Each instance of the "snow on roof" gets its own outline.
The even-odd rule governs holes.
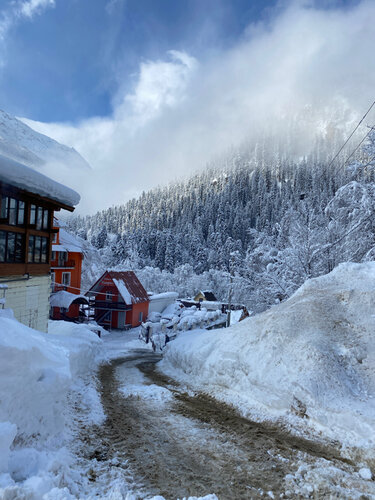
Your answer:
[[[66,251],[70,252],[74,252],[83,253],[83,250],[81,242],[73,235],[69,233],[64,229],[60,227],[59,232],[59,238],[60,244]]]
[[[113,280],[115,284],[118,289],[120,294],[127,305],[133,304],[132,303],[132,297],[127,288],[123,280],[118,280],[115,278],[113,278]]]
[[[49,300],[52,307],[60,307],[68,309],[73,302],[78,299],[83,299],[85,303],[88,303],[87,297],[83,295],[78,295],[65,291],[59,291],[51,295]]]
[[[133,271],[119,272],[113,271],[109,271],[108,273],[117,287],[119,292],[124,300],[126,304],[145,302],[149,300],[148,294]]]
[[[164,299],[168,298],[174,300],[178,298],[178,293],[176,292],[165,292],[163,293],[150,295],[149,298],[150,301],[152,301]]]
[[[68,206],[73,207],[79,203],[80,199],[80,195],[70,188],[63,185],[36,171],[31,168],[4,156],[0,154],[0,181],[38,195],[51,199]]]
[[[52,247],[52,251],[57,252],[67,252],[67,249],[61,245],[57,244],[53,244]]]

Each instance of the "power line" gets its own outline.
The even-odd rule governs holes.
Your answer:
[[[374,101],[366,112],[356,126],[352,132],[346,140],[342,146],[331,161],[328,166],[328,168],[330,168],[336,159],[347,144],[359,127],[362,123],[363,121],[374,106],[375,105],[375,101]]]
[[[352,157],[362,144],[367,138],[370,134],[375,128],[374,126],[372,127],[370,127],[370,129],[357,146],[347,158],[344,163],[344,165],[346,165],[350,159]]]

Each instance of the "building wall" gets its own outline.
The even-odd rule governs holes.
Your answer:
[[[68,292],[75,294],[80,294],[81,283],[82,261],[83,257],[81,253],[75,252],[68,252],[68,261],[74,261],[74,268],[62,267],[56,268],[58,263],[57,259],[51,261],[51,271],[55,273],[55,279],[56,283],[62,283],[62,275],[64,271],[70,273],[71,278],[70,285],[65,288]],[[56,287],[57,289],[62,288],[57,285]]]
[[[49,275],[31,277],[29,280],[15,281],[9,281],[13,279],[19,279],[19,276],[10,276],[8,281],[3,282],[9,286],[6,292],[6,303],[5,308],[9,308],[13,310],[16,319],[22,323],[30,327],[43,332],[48,332],[49,304],[49,297],[51,290],[51,280]]]
[[[131,321],[132,327],[136,327],[140,325],[141,323],[142,322],[146,321],[148,314],[149,302],[143,302],[141,303],[133,304],[132,311],[132,319]],[[143,321],[139,321],[139,313],[142,312],[142,320]]]

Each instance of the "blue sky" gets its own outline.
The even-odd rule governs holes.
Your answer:
[[[68,182],[83,195],[78,211],[89,212],[124,202],[148,189],[189,175],[236,148],[269,133],[285,138],[284,130],[294,123],[299,138],[293,137],[296,159],[307,153],[317,137],[324,137],[335,126],[344,132],[353,126],[375,99],[375,66],[371,64],[375,42],[375,0],[33,0],[0,0],[0,108],[22,118],[36,130],[77,149],[92,166],[92,175],[75,171]],[[66,175],[52,165],[47,174],[61,182],[66,182]]]
[[[3,65],[0,78],[0,107],[13,114],[26,116],[43,121],[74,121],[93,116],[106,116],[112,112],[112,100],[119,86],[131,89],[141,61],[162,58],[169,49],[184,51],[202,60],[234,45],[244,36],[244,31],[249,24],[270,18],[287,3],[274,0],[15,0],[0,0],[0,18],[13,10],[17,4],[42,3],[31,18],[26,16],[13,21],[3,40]],[[348,0],[337,2],[321,0],[318,5],[323,8],[356,3]]]
[[[119,84],[131,86],[141,60],[162,58],[169,49],[184,50],[199,58],[209,57],[210,53],[229,47],[242,37],[245,27],[250,23],[268,16],[276,0],[257,1],[237,0],[55,0],[54,5],[47,5],[31,19],[23,18],[14,23],[6,34],[4,61],[0,81],[1,107],[12,114],[28,116],[41,121],[58,121],[75,120],[99,115],[104,116],[110,113],[112,108],[111,99]],[[1,0],[1,13],[12,10],[12,1]]]

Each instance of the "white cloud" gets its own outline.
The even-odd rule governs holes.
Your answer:
[[[47,8],[55,6],[55,0],[21,0],[17,1],[14,1],[10,3],[8,8],[0,12],[0,65],[4,65],[5,61],[4,46],[8,34],[11,29],[23,19],[31,20],[34,16],[42,13]]]
[[[16,15],[31,18],[36,14],[42,12],[44,8],[51,7],[55,7],[55,0],[28,0],[22,2],[18,5],[18,9],[16,9]]]
[[[94,171],[84,184],[74,185],[82,194],[81,211],[94,211],[113,204],[121,203],[140,192],[160,183],[164,183],[204,167],[210,159],[247,140],[266,127],[275,133],[284,128],[288,120],[294,120],[295,134],[290,138],[297,152],[305,150],[317,128],[325,129],[330,121],[354,122],[359,114],[363,114],[375,97],[375,67],[372,63],[375,32],[372,27],[375,16],[375,2],[364,0],[351,9],[320,10],[296,1],[280,12],[271,22],[248,26],[243,40],[232,49],[198,62],[186,53],[171,51],[166,61],[142,61],[133,91],[129,93],[120,88],[113,101],[114,109],[112,116],[87,120],[78,124],[33,124],[34,128],[76,148],[93,166]]]

